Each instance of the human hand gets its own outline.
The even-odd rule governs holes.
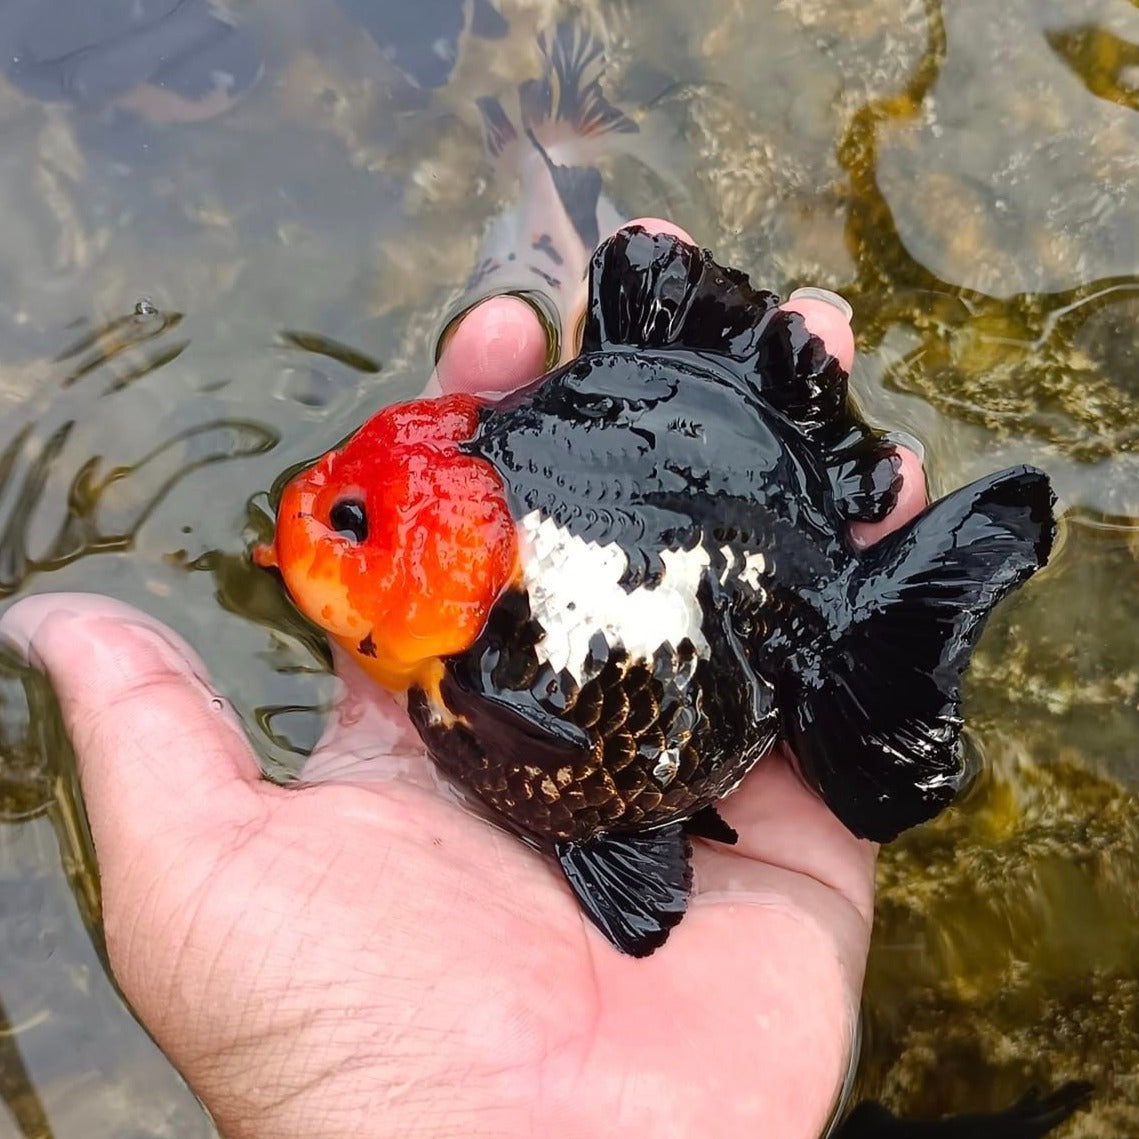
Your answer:
[[[640,961],[619,955],[585,919],[554,865],[442,794],[420,744],[395,704],[343,662],[344,695],[305,775],[327,780],[367,759],[376,779],[366,786],[332,782],[286,789],[264,781],[240,725],[194,653],[173,632],[125,605],[79,594],[27,598],[4,614],[0,632],[50,675],[75,749],[102,882],[107,945],[115,977],[147,1028],[204,1101],[229,1139],[421,1136],[553,1136],[564,1139],[633,1135],[815,1139],[825,1125],[848,1065],[872,917],[874,846],[854,839],[800,782],[782,753],[770,755],[721,809],[741,840],[731,848],[696,842],[694,895],[687,916],[656,955]],[[538,319],[521,303],[501,297],[473,310],[447,345],[436,379],[444,391],[515,387],[542,371],[546,343]],[[848,369],[854,341],[844,314],[823,301],[791,301]],[[888,520],[859,533],[869,541],[917,514],[926,494],[919,462],[906,453],[902,501]]]

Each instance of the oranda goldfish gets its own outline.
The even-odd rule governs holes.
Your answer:
[[[1048,560],[1054,534],[1053,495],[1046,475],[1027,466],[1009,469],[957,490],[873,548],[860,553],[847,538],[850,522],[885,518],[897,499],[900,467],[893,446],[860,418],[848,400],[847,375],[796,313],[684,240],[623,228],[581,259],[589,285],[580,354],[527,388],[492,403],[457,394],[385,407],[347,441],[287,483],[279,503],[275,539],[255,557],[278,568],[294,602],[385,688],[406,694],[408,713],[438,767],[521,839],[553,855],[588,916],[622,951],[641,957],[660,945],[687,908],[691,836],[736,841],[714,808],[780,740],[790,743],[803,777],[853,833],[884,842],[951,804],[967,775],[961,747],[960,678],[990,610]],[[562,108],[575,107],[575,121],[629,133],[585,70],[597,53],[560,31],[548,53],[545,79],[520,100],[529,126],[519,134],[492,103],[482,108],[494,138],[526,150],[535,195],[560,216],[540,219],[533,248],[555,291],[574,284],[570,252],[607,231],[598,177],[560,165],[537,137]]]
[[[490,405],[465,395],[413,401],[379,411],[348,442],[290,481],[279,503],[275,544],[259,560],[276,564],[295,603],[383,685],[408,693],[408,711],[437,765],[522,837],[554,854],[588,914],[619,948],[640,955],[658,946],[686,909],[690,835],[734,841],[713,808],[780,739],[790,742],[803,775],[854,834],[885,842],[951,803],[966,773],[960,746],[959,679],[991,607],[1046,562],[1054,536],[1053,497],[1046,475],[1027,466],[1009,469],[953,492],[867,552],[856,553],[846,536],[850,521],[882,519],[897,499],[897,460],[892,447],[856,415],[847,399],[847,376],[797,315],[690,244],[633,227],[602,242],[592,262],[581,356],[524,390]]]

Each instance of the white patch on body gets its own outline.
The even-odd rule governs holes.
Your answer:
[[[532,615],[542,626],[546,634],[535,650],[555,670],[566,670],[580,685],[590,679],[586,665],[590,640],[600,630],[611,647],[622,646],[631,658],[651,661],[657,649],[666,644],[675,647],[687,638],[701,658],[708,656],[708,645],[701,628],[703,617],[696,591],[711,559],[704,547],[662,552],[663,574],[658,584],[627,590],[619,583],[628,566],[627,556],[616,542],[603,546],[575,535],[534,510],[520,521],[523,582],[528,592]]]
[[[743,570],[738,574],[741,581],[759,594],[765,593],[762,583],[762,577],[766,568],[766,561],[762,553],[749,553],[745,555]]]
[[[667,787],[677,775],[679,768],[679,750],[675,747],[663,749],[652,773],[654,777],[663,787]]]
[[[725,545],[720,548],[720,552],[725,560],[725,566],[720,575],[719,581],[721,585],[725,584],[734,567],[735,560],[735,556],[731,548]]]

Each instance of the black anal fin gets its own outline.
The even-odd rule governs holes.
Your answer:
[[[603,835],[585,842],[561,842],[554,849],[567,879],[585,912],[616,948],[635,957],[646,957],[662,944],[685,913],[691,885],[690,843],[679,822],[640,833]]]
[[[1089,1083],[1072,1081],[1061,1086],[1042,1099],[1034,1088],[1006,1111],[990,1114],[970,1114],[933,1120],[901,1119],[877,1102],[860,1103],[850,1114],[835,1134],[834,1139],[1041,1139],[1089,1103],[1093,1087]]]
[[[738,841],[738,833],[724,820],[713,806],[707,806],[699,811],[685,822],[684,829],[691,836],[699,837],[727,845],[735,845]]]

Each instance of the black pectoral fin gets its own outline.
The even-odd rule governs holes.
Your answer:
[[[738,841],[738,834],[720,815],[714,807],[709,806],[700,810],[684,823],[685,832],[692,836],[699,837],[727,845],[735,845]]]
[[[1055,532],[1054,499],[1047,475],[1032,467],[1016,467],[985,478],[949,494],[863,555],[843,589],[848,589],[846,626],[814,665],[784,679],[783,721],[804,778],[819,791],[833,812],[855,835],[883,842],[939,813],[954,800],[969,774],[960,740],[960,679],[992,609],[1047,561]]]
[[[498,759],[503,763],[520,765],[539,762],[551,767],[577,758],[591,749],[592,743],[586,732],[576,724],[560,717],[541,705],[529,689],[495,691],[463,683],[461,676],[450,675],[444,681],[442,691],[448,707],[468,724],[476,736],[494,746]]]
[[[990,1114],[970,1114],[933,1120],[901,1119],[879,1103],[869,1101],[859,1104],[847,1117],[834,1135],[834,1139],[1042,1139],[1088,1103],[1093,1089],[1089,1083],[1072,1081],[1063,1085],[1042,1099],[1034,1089],[1006,1111]]]
[[[532,131],[528,132],[529,138],[545,162],[561,204],[583,245],[590,249],[597,243],[599,236],[597,212],[602,186],[601,174],[596,168],[583,166],[564,166],[553,162]]]
[[[621,345],[650,350],[677,349],[722,355],[726,364],[748,359],[756,342],[758,324],[778,299],[771,293],[753,288],[744,274],[717,265],[709,252],[670,235],[651,234],[638,225],[622,229],[599,245],[590,264],[588,314],[583,333],[583,353]]]
[[[646,957],[666,941],[669,932],[684,916],[691,885],[690,844],[680,823],[639,833],[601,836],[585,842],[563,842],[556,845],[556,853],[566,877],[585,912],[616,948],[635,957]]]

